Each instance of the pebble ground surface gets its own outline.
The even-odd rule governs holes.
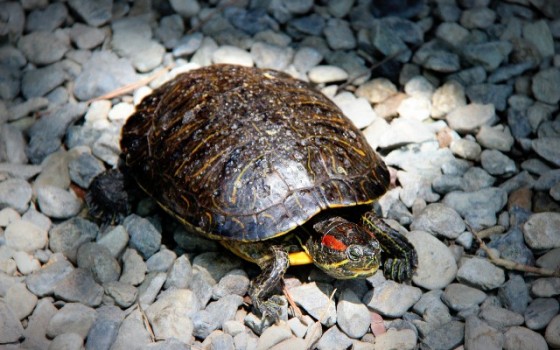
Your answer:
[[[470,230],[487,232],[483,240],[496,256],[518,263],[558,272],[560,263],[560,8],[554,0],[443,0],[409,1],[408,8],[398,8],[397,2],[370,0],[240,0],[236,1],[156,0],[0,1],[0,347],[4,349],[377,349],[560,349],[560,277],[509,270],[491,263],[474,238]],[[118,226],[102,227],[88,217],[83,198],[94,176],[118,162],[120,128],[144,95],[180,72],[214,63],[229,63],[278,69],[314,84],[338,104],[390,166],[395,186],[377,202],[378,210],[407,236],[419,253],[419,266],[411,284],[398,284],[377,274],[366,280],[334,281],[312,267],[290,269],[284,284],[303,314],[296,318],[290,309],[280,323],[264,328],[247,303],[247,287],[259,269],[221,250],[216,243],[189,236],[146,197]],[[150,77],[156,78],[123,95],[96,99],[120,87]]]

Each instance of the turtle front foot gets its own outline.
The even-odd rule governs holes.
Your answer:
[[[281,246],[273,246],[270,248],[272,257],[261,265],[262,272],[251,283],[249,290],[249,295],[253,301],[253,305],[261,312],[263,319],[267,318],[275,322],[279,321],[286,312],[287,308],[286,301],[280,296],[274,295],[267,299],[268,297],[280,282],[289,265],[288,253]]]
[[[412,277],[416,264],[412,262],[416,261],[415,255],[414,258],[388,258],[385,262],[383,267],[384,275],[388,278],[400,283],[401,282],[409,281]]]

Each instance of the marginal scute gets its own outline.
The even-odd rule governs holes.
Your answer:
[[[385,192],[389,182],[388,170],[377,154],[369,147],[361,134],[333,102],[306,83],[292,78],[281,72],[229,65],[215,65],[184,73],[157,89],[143,100],[123,128],[121,144],[127,166],[142,188],[157,200],[170,213],[211,238],[252,241],[268,239],[289,231],[305,222],[322,210],[371,202]]]

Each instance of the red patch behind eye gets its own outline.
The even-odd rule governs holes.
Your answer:
[[[342,251],[346,249],[347,247],[343,242],[335,238],[334,236],[330,235],[324,235],[322,239],[322,244],[330,248],[335,250]]]

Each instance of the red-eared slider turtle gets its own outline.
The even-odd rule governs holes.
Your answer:
[[[157,89],[143,100],[123,127],[121,145],[126,173],[132,175],[143,190],[156,200],[160,206],[186,226],[187,230],[215,240],[239,256],[260,266],[263,272],[252,281],[249,292],[254,304],[263,314],[278,317],[278,298],[266,299],[281,279],[289,265],[313,263],[332,277],[343,279],[372,276],[383,263],[383,270],[388,277],[398,281],[409,280],[417,263],[415,250],[406,238],[377,218],[370,204],[387,191],[390,173],[383,161],[370,147],[360,132],[329,99],[306,83],[277,71],[229,65],[214,65],[181,74]]]

